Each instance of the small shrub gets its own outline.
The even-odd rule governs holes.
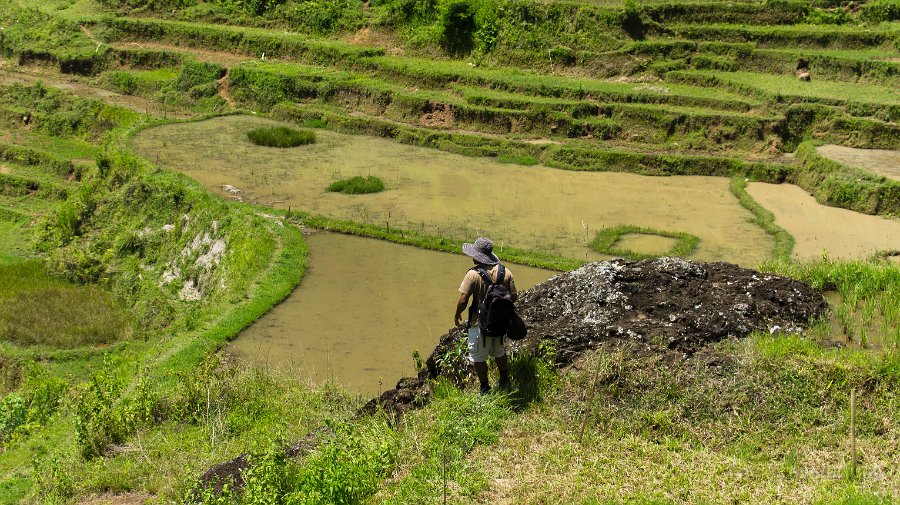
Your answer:
[[[330,192],[339,192],[347,194],[359,194],[376,193],[382,191],[384,187],[383,181],[377,177],[373,176],[356,176],[351,178],[337,181],[328,186],[327,190]]]
[[[247,133],[248,139],[256,145],[271,147],[287,148],[302,145],[311,144],[315,142],[315,132],[308,130],[299,130],[287,127],[278,126],[274,127],[259,128],[252,130]]]
[[[475,15],[475,10],[468,0],[452,0],[446,4],[440,20],[442,29],[441,44],[446,51],[455,54],[465,54],[472,51],[474,44],[474,36],[477,29]]]
[[[825,25],[842,25],[852,22],[852,18],[845,10],[839,9],[824,9],[816,8],[809,12],[803,21],[808,24]]]

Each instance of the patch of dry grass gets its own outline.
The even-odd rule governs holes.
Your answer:
[[[722,351],[681,361],[649,356],[596,353],[565,376],[559,392],[506,425],[496,445],[476,447],[467,459],[490,483],[477,501],[490,504],[565,503],[889,503],[900,495],[900,426],[897,357],[869,355],[846,350],[828,351],[796,337],[757,337],[744,344],[727,344]],[[855,479],[849,476],[849,387],[859,389],[858,435],[859,473]],[[594,401],[589,391],[596,380]]]

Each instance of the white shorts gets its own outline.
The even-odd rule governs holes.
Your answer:
[[[471,362],[485,362],[489,356],[496,358],[502,357],[506,355],[504,343],[505,338],[497,337],[490,337],[482,338],[479,326],[469,327],[467,344],[469,353],[469,358]]]

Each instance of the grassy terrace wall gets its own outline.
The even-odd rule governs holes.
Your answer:
[[[109,17],[97,21],[95,26],[103,32],[103,36],[107,41],[117,40],[125,36],[144,40],[169,43],[189,48],[194,47],[224,49],[259,56],[263,54],[273,58],[302,59],[324,64],[329,64],[348,59],[385,54],[383,49],[363,47],[341,42],[319,39],[297,34],[279,33],[260,29],[214,25],[208,25],[142,18],[115,18]]]
[[[900,99],[891,88],[879,86],[860,86],[846,83],[824,82],[803,83],[787,76],[768,76],[764,74],[717,72],[707,71],[674,71],[666,74],[666,78],[672,81],[699,86],[722,88],[778,104],[814,103],[843,107],[851,115],[874,117],[878,120],[896,122],[900,117]],[[891,124],[888,128],[897,128]]]
[[[797,155],[802,167],[795,174],[794,182],[810,191],[820,203],[849,209],[870,214],[883,214],[900,215],[900,182],[871,174],[862,170],[846,166],[818,155],[813,142],[804,142],[797,148]]]
[[[348,133],[365,134],[391,138],[404,143],[435,148],[472,156],[511,157],[526,155],[532,156],[550,166],[574,170],[602,171],[607,170],[630,172],[648,175],[711,175],[724,176],[743,175],[767,182],[783,182],[792,169],[787,165],[743,162],[735,159],[705,156],[662,155],[573,146],[544,146],[514,141],[488,138],[476,135],[445,132],[405,125],[372,117],[351,116],[337,110],[303,106],[284,102],[273,108],[272,113],[276,118],[301,124],[312,122],[325,123],[329,128]]]

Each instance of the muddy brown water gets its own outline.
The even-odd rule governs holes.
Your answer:
[[[622,236],[614,245],[617,249],[623,249],[632,251],[641,254],[649,254],[662,255],[673,249],[678,242],[677,239],[656,235],[635,234],[631,233]]]
[[[824,145],[816,148],[818,154],[843,164],[865,170],[896,180],[900,180],[900,151],[894,150],[872,149],[862,149],[833,145]]]
[[[283,302],[238,336],[226,349],[241,359],[266,366],[287,367],[318,383],[331,380],[355,391],[373,395],[393,386],[398,378],[415,374],[412,352],[418,348],[425,359],[452,323],[460,281],[472,262],[467,256],[424,250],[373,239],[319,232],[306,237],[310,252],[307,270],[299,287]],[[523,290],[550,278],[555,272],[510,264],[517,287]]]
[[[577,258],[605,259],[587,248],[597,228],[628,224],[696,235],[701,241],[692,259],[725,260],[752,267],[769,258],[772,242],[762,229],[748,222],[752,217],[728,191],[728,179],[696,176],[652,177],[621,173],[591,173],[503,164],[484,158],[473,158],[367,136],[353,136],[317,129],[317,144],[288,149],[255,146],[246,139],[247,130],[276,122],[250,116],[229,116],[198,122],[165,125],[143,131],[134,138],[133,147],[148,159],[182,172],[223,195],[230,195],[221,188],[227,184],[243,190],[243,199],[282,208],[290,206],[322,215],[368,223],[418,229],[424,233],[470,240],[481,234],[490,236],[497,244],[536,250]],[[324,191],[332,181],[357,175],[376,175],[385,182],[386,191],[368,195],[343,195]]]
[[[844,209],[821,205],[802,188],[789,184],[749,183],[748,193],[764,207],[775,214],[775,223],[795,237],[794,257],[799,258],[820,258],[825,250],[830,258],[860,258],[867,257],[880,250],[892,250],[900,247],[900,219],[892,219],[864,214]]]

